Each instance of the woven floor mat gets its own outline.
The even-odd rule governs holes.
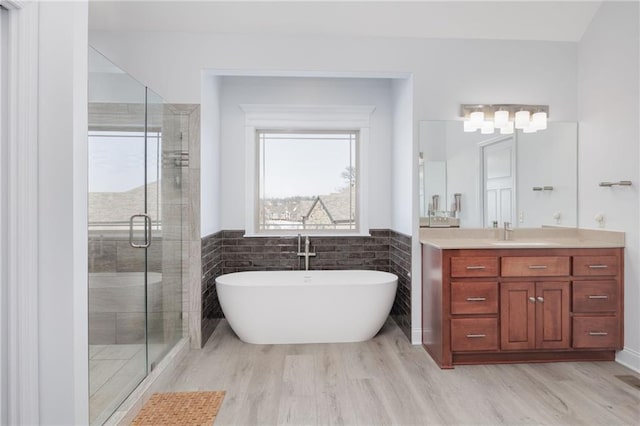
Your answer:
[[[155,393],[145,404],[132,423],[133,426],[197,426],[212,426],[225,395],[225,391],[199,391],[197,392]]]

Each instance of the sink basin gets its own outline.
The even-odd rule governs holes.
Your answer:
[[[495,241],[490,243],[493,245],[502,246],[550,246],[559,245],[559,243],[553,242],[530,241]]]

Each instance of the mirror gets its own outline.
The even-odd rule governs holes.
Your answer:
[[[491,227],[495,221],[500,227],[505,222],[511,222],[512,226],[532,228],[544,225],[577,226],[577,122],[550,122],[547,129],[532,133],[524,133],[518,129],[513,135],[464,133],[462,121],[420,121],[419,135],[420,141],[420,226],[443,227],[457,226],[470,228]]]

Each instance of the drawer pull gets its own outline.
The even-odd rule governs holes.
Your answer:
[[[606,295],[590,295],[589,294],[588,299],[608,299],[608,296]]]
[[[607,336],[608,334],[608,332],[589,332],[589,335],[592,336]]]
[[[486,266],[482,265],[479,265],[475,266],[467,266],[466,269],[469,270],[479,270],[486,269]]]
[[[482,338],[486,337],[486,334],[467,334],[466,337],[469,338]]]
[[[548,266],[546,265],[531,265],[527,268],[532,269],[547,269]]]
[[[589,265],[587,266],[591,269],[607,269],[608,267],[608,265],[598,264],[594,265]]]
[[[486,301],[486,298],[484,297],[469,297],[465,299],[468,301],[473,301],[471,302],[478,301]]]

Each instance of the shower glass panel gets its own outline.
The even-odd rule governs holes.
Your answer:
[[[182,336],[182,202],[182,159],[180,155],[181,140],[177,125],[180,118],[165,105],[161,97],[147,88],[147,210],[152,219],[152,241],[160,250],[148,250],[148,264],[150,268],[147,305],[148,313],[147,331],[149,347],[149,363],[151,370],[177,342]]]
[[[182,200],[180,178],[165,182],[171,175],[182,171],[174,165],[166,172],[163,160],[165,144],[163,126],[171,114],[164,114],[165,107],[161,98],[114,65],[95,50],[89,49],[89,133],[88,141],[89,163],[88,225],[89,231],[89,389],[90,424],[103,424],[182,336],[181,308],[182,304],[181,238],[182,218],[180,208],[176,216],[171,200]],[[163,189],[171,185],[170,193]]]

